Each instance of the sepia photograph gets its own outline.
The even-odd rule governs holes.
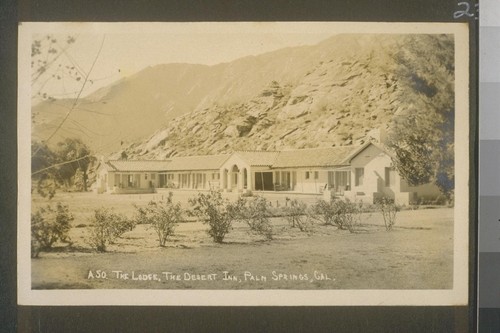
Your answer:
[[[20,23],[19,28],[19,103],[18,292],[20,304],[51,305],[468,305],[469,222],[469,51],[467,23],[206,22],[202,23]]]

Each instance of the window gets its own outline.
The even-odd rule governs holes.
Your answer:
[[[320,172],[316,171],[314,173],[314,179],[318,179],[319,177],[319,173]]]
[[[156,174],[152,173],[151,176],[151,180],[156,180]]]
[[[309,171],[306,171],[305,174],[305,179],[309,179],[310,175]]]
[[[148,178],[148,174],[145,174],[145,178],[147,181]]]
[[[364,175],[364,168],[355,168],[355,185],[357,186],[361,186],[363,185]]]
[[[386,167],[385,170],[385,186],[388,187],[395,185],[395,172],[394,168],[390,167]]]

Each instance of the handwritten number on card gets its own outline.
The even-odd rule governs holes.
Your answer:
[[[457,6],[461,9],[456,11],[455,11],[453,15],[454,19],[456,19],[460,18],[464,16],[469,17],[474,17],[477,21],[478,19],[479,4],[478,3],[474,4],[474,8],[470,8],[472,7],[470,3],[465,1],[463,2],[458,2]]]

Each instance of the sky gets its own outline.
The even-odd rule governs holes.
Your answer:
[[[20,80],[29,82],[30,62],[30,52],[33,41],[50,35],[55,37],[64,49],[67,36],[73,36],[75,41],[58,60],[59,64],[53,64],[44,79],[40,78],[34,84],[32,75],[31,92],[32,96],[43,91],[54,98],[75,97],[79,92],[83,97],[98,89],[137,72],[149,66],[171,63],[186,63],[212,65],[230,61],[250,55],[256,55],[287,47],[316,44],[338,33],[416,33],[455,32],[455,27],[449,24],[382,23],[290,22],[232,22],[222,23],[212,22],[190,23],[91,23],[85,22],[77,23],[32,22],[20,24],[19,60],[20,69],[26,69],[26,73],[20,71]],[[80,67],[82,76],[90,71],[89,80],[83,85],[84,80],[76,81],[63,76],[59,81],[51,77],[60,64],[62,69],[67,65]]]
[[[80,68],[82,79],[77,81],[64,75],[58,80],[49,76],[44,80],[40,79],[32,87],[33,92],[45,92],[54,98],[73,97],[80,91],[85,74],[91,72],[82,92],[82,97],[121,78],[129,76],[149,66],[171,63],[186,63],[212,65],[231,61],[245,56],[261,54],[287,47],[316,44],[334,35],[334,31],[327,26],[291,24],[277,25],[272,23],[258,24],[193,24],[180,23],[176,24],[130,27],[122,25],[121,29],[107,25],[103,28],[90,24],[84,28],[72,29],[38,29],[32,35],[32,40],[47,38],[48,34],[57,40],[57,50],[66,49],[47,73],[52,75],[59,67],[74,66]],[[75,42],[68,46],[65,42],[68,36],[75,37]]]

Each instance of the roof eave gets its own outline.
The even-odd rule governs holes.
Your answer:
[[[350,166],[349,164],[336,164],[334,165],[317,165],[299,166],[273,166],[270,168],[275,169],[284,169],[303,168],[334,168]]]
[[[372,145],[374,146],[391,157],[392,157],[392,155],[388,153],[386,149],[382,146],[372,141],[368,141],[359,147],[352,153],[346,157],[343,161],[343,163],[348,164],[350,164],[352,160],[369,146]]]

